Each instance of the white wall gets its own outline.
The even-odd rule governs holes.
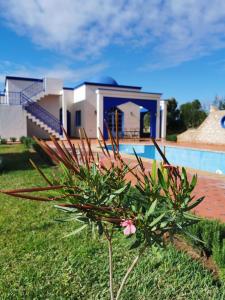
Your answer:
[[[97,134],[96,123],[97,122],[96,109],[97,96],[95,92],[96,91],[96,87],[84,85],[75,90],[74,95],[74,116],[72,117],[74,124],[75,122],[75,111],[77,110],[81,110],[81,127],[85,128],[87,134],[89,138],[96,138]],[[78,136],[78,132],[79,130],[80,129],[75,127],[75,136],[79,137]]]
[[[27,87],[33,84],[36,81],[28,80],[22,80],[8,79],[7,82],[6,90],[9,92],[19,92],[26,88]]]
[[[75,125],[75,112],[76,104],[74,104],[75,99],[74,96],[74,90],[70,90],[64,89],[63,92],[63,96],[66,103],[67,109],[71,114],[71,135],[72,137],[76,136]]]
[[[126,103],[118,106],[118,108],[124,112],[124,130],[140,130],[140,107],[137,105],[133,103],[129,102]]]
[[[22,136],[26,136],[27,134],[27,130],[26,113],[22,108],[21,106],[16,106],[0,105],[0,137],[9,139],[11,137],[15,137],[18,139]]]
[[[74,102],[76,103],[80,101],[82,101],[86,99],[86,87],[87,86],[83,85],[74,90]]]
[[[39,102],[38,100],[38,104],[44,108],[54,116],[58,119],[59,119],[59,111],[61,107],[61,100],[60,96],[54,95],[50,95],[43,97]]]
[[[47,94],[56,95],[60,95],[61,91],[63,87],[63,80],[55,78],[44,78],[44,82],[45,92]]]

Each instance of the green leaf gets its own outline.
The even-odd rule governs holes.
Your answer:
[[[182,180],[185,180],[183,181],[187,182],[187,175],[186,170],[183,166],[182,168],[182,172],[181,176]]]
[[[156,199],[157,200],[153,201],[149,209],[146,214],[146,219],[148,219],[148,218],[155,210],[158,200]]]
[[[154,182],[156,181],[157,169],[156,160],[153,160],[152,167],[152,169],[151,176]]]
[[[156,224],[160,222],[160,221],[165,215],[165,213],[162,214],[151,222],[149,226],[152,227],[156,225]]]
[[[63,207],[58,205],[54,205],[54,207],[68,213],[72,213],[77,212],[77,209],[75,208],[67,207]]]
[[[80,227],[74,231],[64,236],[64,238],[74,235],[78,234],[88,226],[86,223],[85,225],[84,225]]]
[[[190,184],[190,191],[192,191],[195,187],[197,183],[197,175],[194,175],[192,178],[192,180]]]
[[[183,209],[183,211],[188,211],[192,209],[198,205],[204,200],[205,196],[202,197],[198,199],[191,205]]]
[[[130,185],[131,184],[126,184],[125,186],[113,192],[114,195],[118,195],[124,192],[129,189]]]
[[[160,169],[158,169],[158,176],[159,182],[164,191],[165,191],[169,190],[167,189],[167,185],[164,178],[162,173]]]
[[[141,239],[139,239],[135,240],[135,242],[130,246],[129,250],[135,249],[136,248],[140,246],[141,244]]]
[[[200,217],[190,213],[184,213],[184,215],[186,219],[199,221],[202,220],[202,217]]]
[[[207,244],[202,240],[201,240],[195,236],[186,231],[183,231],[183,233],[190,237],[194,240],[202,243],[203,244]]]

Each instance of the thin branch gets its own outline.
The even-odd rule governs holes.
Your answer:
[[[136,265],[139,259],[143,253],[145,251],[146,247],[143,247],[140,251],[138,255],[137,255],[128,269],[124,277],[123,278],[123,279],[117,293],[115,300],[118,300],[120,296],[126,282],[130,274]]]
[[[114,300],[113,282],[113,264],[112,257],[113,259],[112,242],[112,235],[109,235],[108,230],[105,230],[105,235],[108,242],[109,258],[109,278],[110,294],[110,299],[113,300]]]

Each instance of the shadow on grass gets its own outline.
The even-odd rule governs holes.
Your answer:
[[[12,171],[25,170],[32,170],[33,168],[30,162],[29,163],[29,159],[33,160],[38,166],[42,168],[48,167],[51,165],[49,165],[41,158],[39,154],[35,152],[31,152],[27,150],[21,152],[1,153],[0,156],[3,160],[3,171],[4,173]]]

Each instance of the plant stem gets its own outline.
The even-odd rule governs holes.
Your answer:
[[[118,300],[120,296],[126,282],[130,274],[137,263],[139,259],[145,250],[146,248],[145,246],[143,249],[142,247],[142,251],[141,249],[138,255],[137,255],[128,269],[125,275],[122,280],[121,284],[117,293],[116,298],[115,300]]]
[[[112,255],[112,244],[111,239],[108,240],[109,250],[109,266],[110,280],[109,278],[110,286],[110,292],[111,300],[114,300],[113,284],[113,270]]]
[[[106,231],[105,229],[105,235],[108,242],[108,247],[109,253],[108,251],[109,261],[109,278],[110,294],[110,299],[113,300],[114,300],[113,282],[113,270],[112,253],[112,235],[109,234],[107,229]]]

